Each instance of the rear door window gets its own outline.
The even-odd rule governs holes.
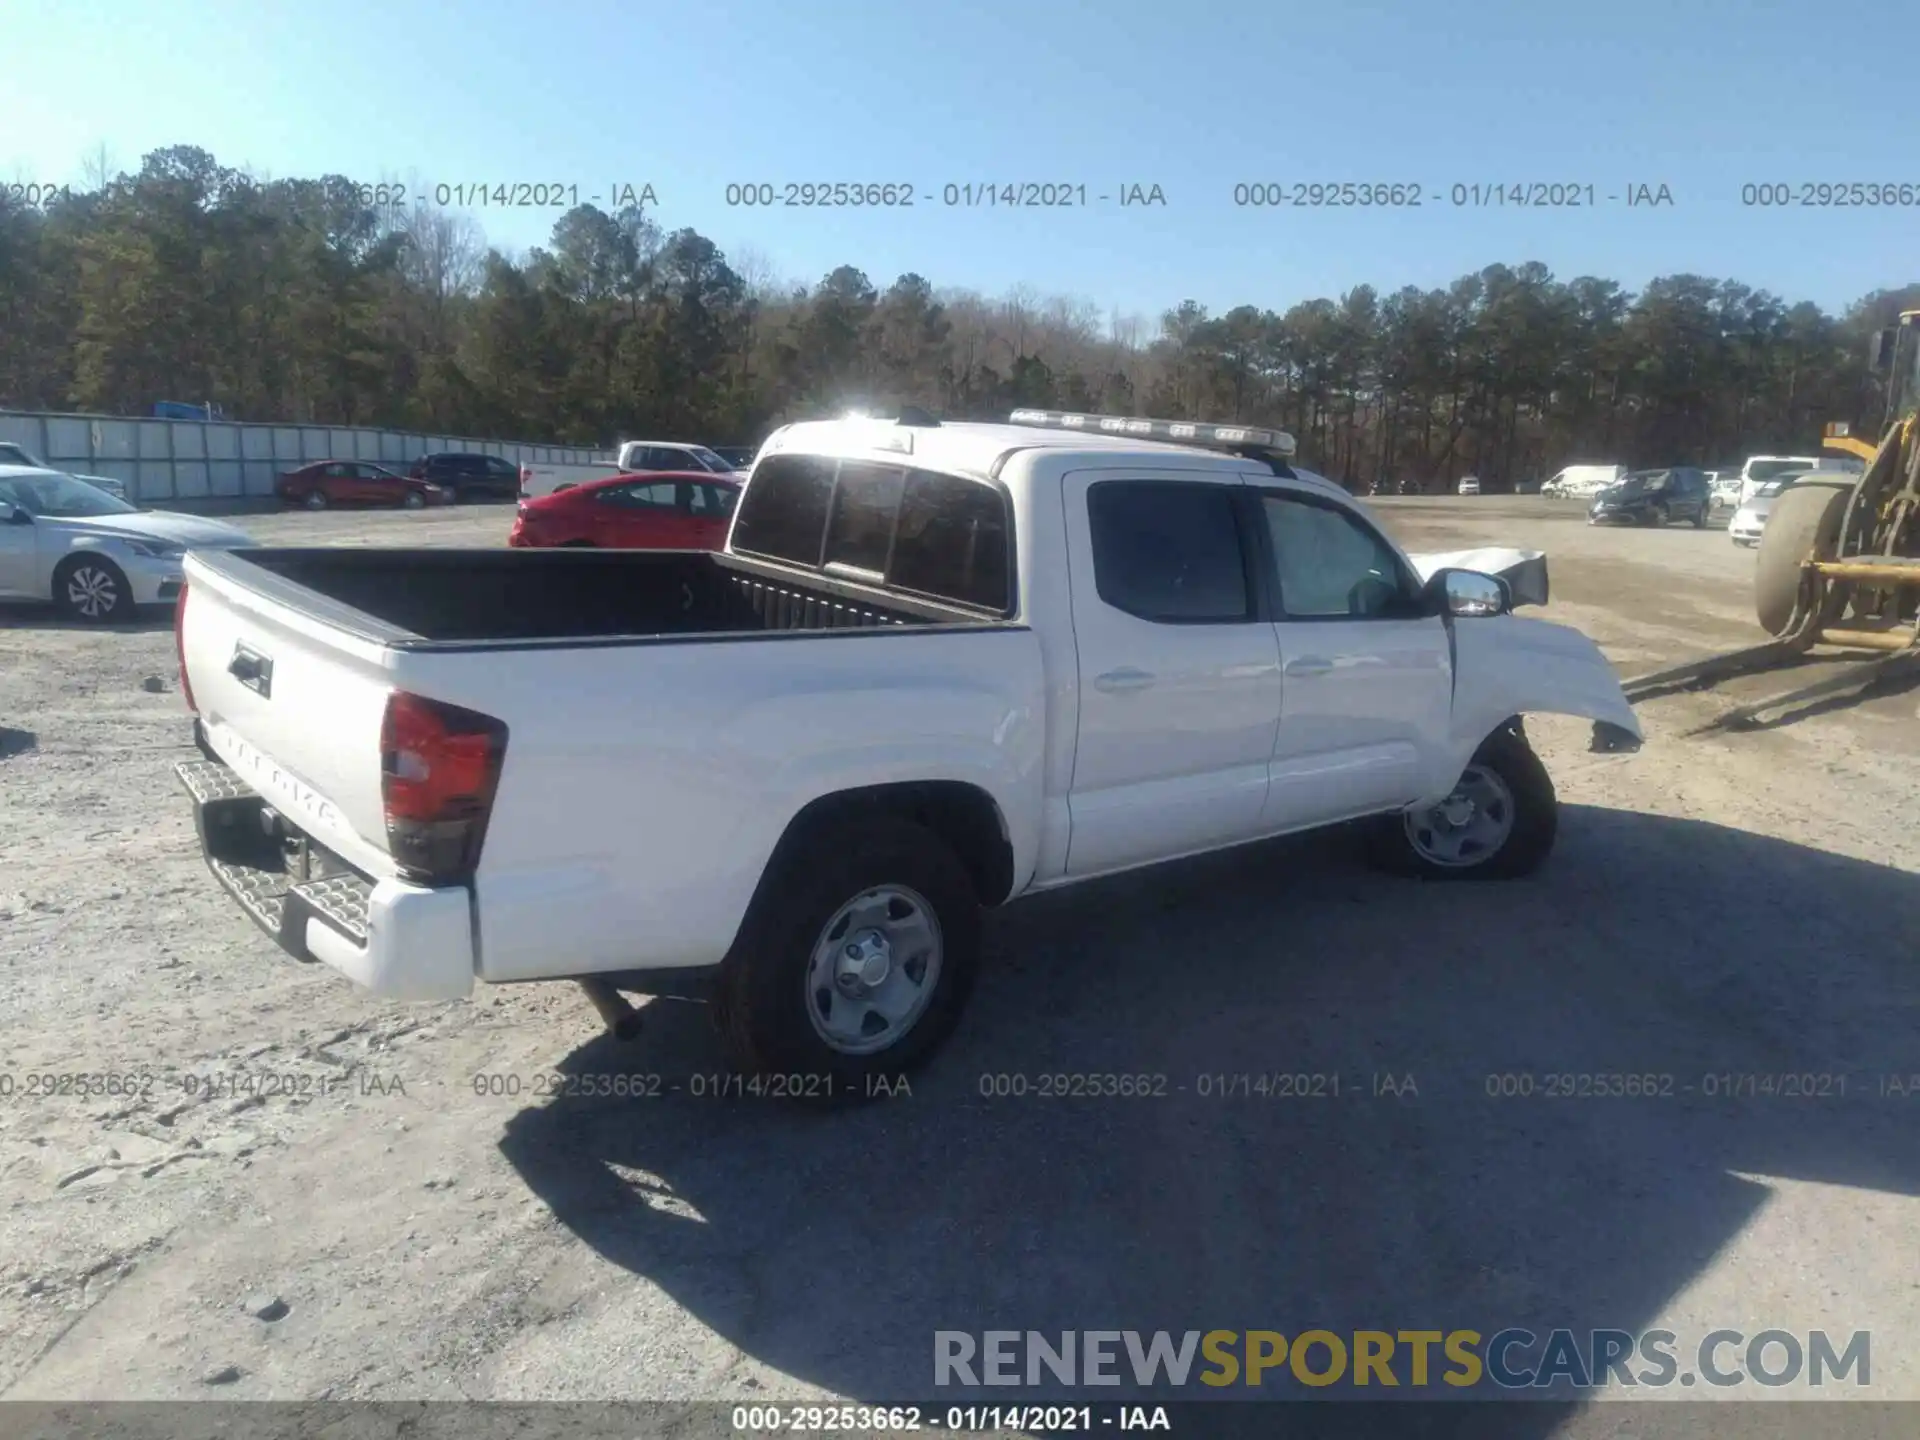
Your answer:
[[[1097,481],[1087,492],[1097,594],[1106,604],[1139,618],[1160,623],[1239,622],[1254,618],[1253,596],[1235,508],[1236,486],[1190,482],[1142,481]]]
[[[612,487],[599,493],[602,502],[625,508],[636,509],[672,510],[678,508],[678,485],[673,481]]]

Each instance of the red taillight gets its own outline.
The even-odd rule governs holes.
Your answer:
[[[184,630],[186,609],[189,591],[187,585],[183,582],[177,598],[174,621],[174,628],[181,694],[190,713],[197,714],[197,707],[192,693],[188,676],[184,645]]]
[[[469,878],[478,862],[504,756],[508,727],[491,716],[397,690],[389,696],[382,727],[382,794],[390,851],[406,877],[428,884],[460,883]]]

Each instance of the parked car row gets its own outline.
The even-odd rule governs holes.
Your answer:
[[[405,474],[383,465],[357,461],[318,461],[279,476],[275,491],[284,503],[320,510],[332,506],[386,505],[413,508],[488,499],[530,499],[558,493],[586,484],[641,473],[712,475],[739,482],[756,453],[752,447],[727,447],[725,452],[689,442],[627,441],[609,460],[516,465],[501,457],[474,452],[432,452],[416,460]]]

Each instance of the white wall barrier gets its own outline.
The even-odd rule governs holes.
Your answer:
[[[342,459],[368,461],[403,471],[422,455],[439,451],[475,452],[498,456],[514,463],[578,463],[606,458],[594,449],[347,427],[277,425],[223,421],[190,421],[0,410],[0,440],[18,444],[55,469],[120,479],[130,498],[142,502],[273,496],[276,476],[317,460]]]

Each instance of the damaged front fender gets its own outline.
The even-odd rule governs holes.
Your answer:
[[[1455,670],[1449,775],[1431,803],[1443,799],[1476,750],[1493,731],[1512,718],[1533,713],[1567,714],[1594,721],[1593,750],[1629,753],[1640,748],[1644,737],[1637,715],[1625,697],[1615,671],[1591,639],[1568,626],[1510,615],[1454,619],[1451,628]]]

